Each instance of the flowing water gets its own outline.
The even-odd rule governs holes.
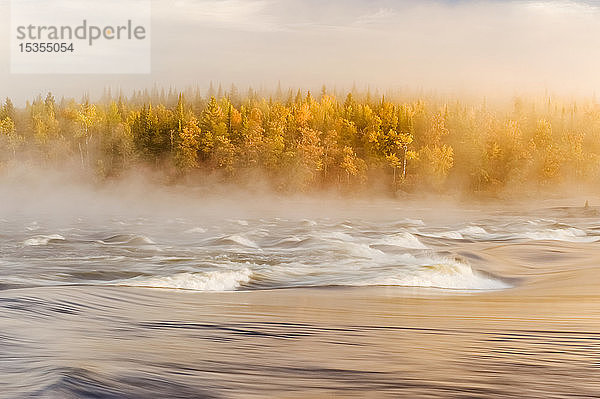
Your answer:
[[[57,201],[36,210],[35,202],[0,207],[0,398],[291,397],[351,396],[366,397],[600,397],[600,219],[595,208],[542,206],[522,208],[481,207],[459,210],[442,205],[408,206],[400,201],[356,201],[352,204],[310,200],[283,200],[266,204],[259,198],[247,198],[260,211],[240,211],[234,200],[216,206],[199,201],[182,206],[166,198],[157,209],[96,203],[91,196],[76,204]]]

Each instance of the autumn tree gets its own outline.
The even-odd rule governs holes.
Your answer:
[[[20,145],[24,142],[24,138],[16,133],[15,124],[11,118],[7,116],[4,119],[0,120],[0,148],[5,149],[15,158],[18,149]]]
[[[34,160],[44,165],[74,158],[85,169],[104,177],[116,176],[122,171],[140,164],[151,165],[168,175],[215,173],[230,181],[242,182],[250,171],[263,173],[277,188],[303,190],[332,186],[355,188],[383,175],[395,191],[401,183],[403,190],[439,190],[456,186],[475,192],[498,192],[534,182],[546,188],[566,181],[600,184],[600,105],[595,102],[517,100],[502,107],[493,107],[484,102],[447,101],[431,96],[415,99],[394,95],[379,96],[376,92],[361,93],[354,88],[349,94],[325,89],[316,97],[306,91],[291,89],[264,96],[252,88],[242,96],[233,85],[227,93],[221,85],[203,94],[198,88],[180,92],[170,89],[137,90],[130,96],[107,94],[99,101],[65,99],[57,103],[52,94],[37,98],[18,110],[8,98],[0,107],[0,140],[5,158]]]
[[[176,149],[174,158],[176,166],[180,172],[184,174],[199,166],[198,159],[198,153],[200,145],[201,130],[196,120],[194,119],[188,121],[179,134],[179,142]]]
[[[409,133],[401,133],[394,130],[389,130],[386,135],[382,135],[379,145],[389,166],[393,169],[393,187],[397,188],[397,171],[401,170],[401,181],[404,181],[406,177],[407,163],[408,159],[415,159],[417,156],[415,152],[407,150],[409,146],[413,141],[413,136]]]

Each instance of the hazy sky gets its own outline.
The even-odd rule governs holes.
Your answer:
[[[569,1],[385,0],[155,0],[152,12],[152,75],[11,75],[9,71],[8,48],[8,28],[2,29],[0,51],[4,54],[0,67],[0,96],[11,96],[19,101],[50,90],[58,95],[79,96],[87,90],[96,95],[107,85],[126,89],[151,87],[155,82],[163,86],[207,86],[210,81],[221,82],[226,88],[233,82],[243,89],[248,85],[274,87],[280,80],[284,86],[320,87],[322,83],[348,88],[353,84],[382,88],[405,87],[492,94],[550,90],[561,93],[593,94],[600,89],[600,1]],[[8,0],[0,0],[0,27],[9,26]]]

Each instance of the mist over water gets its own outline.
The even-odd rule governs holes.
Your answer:
[[[468,263],[446,249],[450,242],[470,240],[517,239],[528,231],[504,234],[488,232],[482,227],[461,223],[450,228],[427,226],[422,220],[392,219],[386,224],[357,218],[347,219],[329,218],[301,219],[291,218],[229,219],[226,214],[211,217],[125,217],[107,214],[104,223],[93,222],[84,217],[61,226],[36,220],[3,220],[4,230],[8,237],[4,240],[5,282],[24,286],[85,284],[100,285],[121,285],[213,291],[248,290],[316,286],[350,286],[389,285],[476,290],[509,288],[510,284],[501,279],[477,273]],[[560,239],[597,239],[593,236],[580,237],[567,228],[554,230],[546,222],[532,225],[533,234],[556,236]],[[32,265],[24,268],[24,258]]]
[[[517,243],[548,240],[569,243],[593,243],[600,240],[600,229],[586,219],[561,220],[538,214],[525,217],[518,212],[497,210],[489,206],[474,205],[472,209],[440,201],[446,212],[435,211],[436,203],[420,203],[414,200],[401,201],[382,198],[342,199],[338,197],[288,197],[260,192],[235,191],[217,194],[178,187],[162,187],[147,181],[127,180],[102,186],[67,184],[55,192],[42,185],[30,188],[29,184],[5,184],[4,204],[0,219],[2,226],[2,283],[8,287],[23,287],[77,285],[128,286],[214,291],[257,290],[300,287],[356,286],[396,286],[462,290],[494,290],[514,287],[515,282],[494,273],[477,252],[460,253],[464,245],[482,243]],[[593,210],[585,209],[579,215],[594,214]]]
[[[344,392],[357,397],[377,389],[383,396],[414,395],[445,397],[462,392],[488,397],[564,395],[575,392],[584,396],[597,392],[598,343],[600,309],[597,294],[600,229],[597,207],[582,207],[583,200],[542,201],[536,204],[461,204],[444,199],[339,198],[334,195],[285,197],[267,193],[159,186],[147,180],[135,179],[98,185],[50,175],[4,180],[1,185],[0,228],[0,322],[2,326],[0,372],[4,387],[0,397],[225,397],[319,395]],[[579,377],[583,383],[574,386],[567,382]],[[265,388],[265,378],[276,383]]]

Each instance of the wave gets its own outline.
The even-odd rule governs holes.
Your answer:
[[[35,221],[31,223],[25,228],[29,231],[36,231],[40,229],[40,226],[37,221]]]
[[[376,245],[385,245],[396,246],[409,249],[428,249],[428,247],[421,242],[417,237],[410,233],[406,232],[402,232],[397,234],[385,237],[376,241]]]
[[[468,226],[458,231],[463,237],[468,236],[474,238],[484,238],[488,236],[489,236],[489,234],[484,228],[477,226]]]
[[[307,242],[308,239],[303,239],[293,235],[273,242],[269,245],[275,248],[294,248],[299,247],[302,243]]]
[[[579,242],[592,242],[600,240],[600,237],[588,236],[586,232],[577,228],[569,227],[571,228],[555,229],[550,229],[538,231],[533,231],[522,233],[522,237],[533,240],[551,240],[556,241]]]
[[[332,231],[334,232],[319,233],[315,235],[315,237],[324,240],[335,240],[339,241],[350,242],[355,241],[355,238],[349,234],[342,232],[336,231]]]
[[[256,243],[243,235],[235,234],[234,235],[226,236],[216,240],[220,243],[229,244],[233,244],[251,248],[260,249],[260,246]]]
[[[146,398],[205,398],[209,399],[219,397],[207,390],[184,384],[180,381],[169,379],[166,375],[154,376],[142,373],[125,373],[125,375],[115,376],[89,369],[74,367],[42,367],[29,372],[27,376],[35,376],[28,386],[23,388],[21,397],[62,398],[66,399],[85,398],[118,398],[123,399]]]
[[[478,226],[468,226],[461,229],[453,230],[430,232],[419,232],[419,234],[426,237],[456,240],[474,239],[477,240],[493,238],[491,234],[483,228]]]
[[[207,230],[201,227],[196,227],[189,229],[183,232],[189,234],[201,233],[205,233],[206,231]]]
[[[232,291],[249,282],[253,273],[248,267],[240,270],[224,270],[192,273],[188,272],[175,274],[170,276],[146,278],[147,279],[137,278],[124,281],[117,285],[130,286],[154,288],[165,288],[180,289],[202,291]]]
[[[462,234],[458,231],[454,231],[449,231],[427,232],[419,232],[419,235],[426,237],[435,238],[445,239],[456,240],[463,240],[464,238]]]
[[[325,242],[326,248],[337,249],[349,254],[354,257],[374,259],[386,256],[384,252],[376,248],[374,248],[367,242],[359,242],[358,239],[349,234],[337,231],[320,233],[311,236],[323,245]]]
[[[425,226],[424,220],[418,219],[405,218],[395,223],[395,225],[400,226],[409,226],[414,227],[421,226]]]
[[[407,253],[400,256],[390,256],[364,245],[353,244],[354,260],[329,263],[295,262],[274,264],[230,263],[217,270],[192,272],[186,271],[164,276],[141,276],[108,283],[112,285],[204,291],[234,291],[241,288],[250,289],[272,289],[304,287],[353,286],[357,287],[376,286],[389,286],[416,287],[459,290],[499,290],[514,287],[508,281],[498,276],[475,270],[465,260],[433,255],[417,256]]]
[[[40,235],[32,237],[24,241],[23,244],[25,246],[42,246],[54,243],[66,242],[66,238],[58,234],[51,234],[49,235]]]
[[[369,244],[363,243],[344,242],[341,246],[341,248],[352,256],[361,258],[376,259],[388,256],[384,252],[379,249],[371,247]]]
[[[100,243],[105,244],[135,245],[155,245],[156,243],[152,239],[148,237],[143,235],[125,234],[120,234],[109,237],[105,239],[99,240]]]
[[[418,257],[407,253],[400,256],[386,257],[385,262],[374,265],[363,262],[345,262],[331,265],[325,264],[294,262],[259,268],[252,277],[250,288],[264,289],[301,287],[353,286],[357,287],[376,286],[391,286],[414,287],[460,290],[500,290],[514,287],[508,281],[500,277],[473,269],[466,261],[450,258],[432,256]],[[393,264],[388,262],[393,258]]]
[[[428,232],[419,232],[418,234],[425,237],[438,238],[454,240],[463,240],[467,239],[480,241],[491,240],[546,240],[570,242],[591,242],[600,241],[600,236],[588,235],[586,231],[576,228],[567,226],[559,228],[533,229],[530,226],[538,226],[537,221],[527,221],[524,228],[523,224],[513,225],[511,229],[500,234],[493,234],[478,226],[468,226],[461,229],[444,231]]]
[[[363,286],[371,286],[375,285],[384,286],[398,286],[432,288],[462,290],[497,290],[510,288],[513,286],[500,278],[473,270],[471,266],[465,263],[459,261],[448,259],[441,259],[441,260],[427,264],[414,268],[403,268],[390,275],[386,275],[379,277],[375,277],[357,281],[350,285]]]
[[[302,219],[300,223],[304,226],[308,226],[312,227],[313,226],[317,226],[318,223],[316,221],[308,219]]]
[[[248,226],[249,224],[250,223],[246,220],[240,219],[229,219],[228,222],[235,224],[237,224],[241,226]]]

